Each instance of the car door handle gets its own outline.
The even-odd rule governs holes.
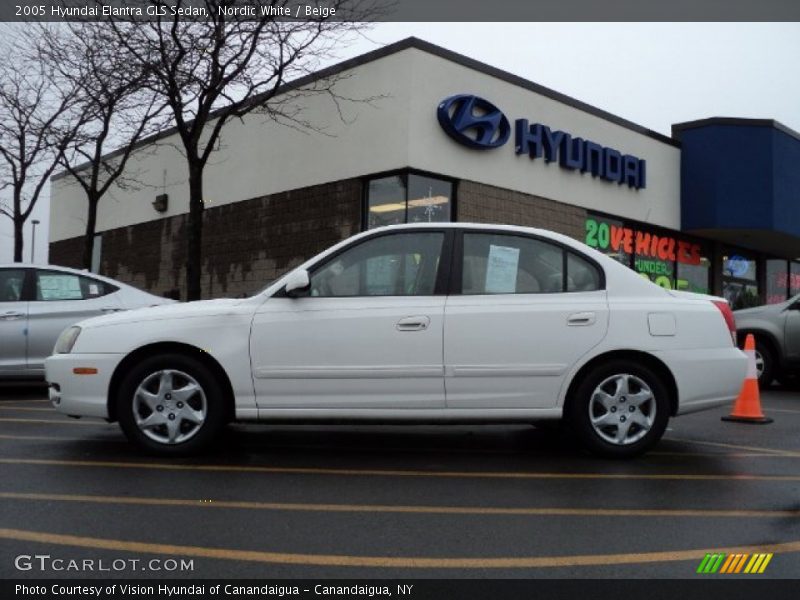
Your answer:
[[[430,323],[430,318],[426,316],[412,316],[401,319],[397,324],[395,328],[399,331],[423,331],[427,329]]]
[[[596,313],[592,312],[582,312],[569,315],[567,322],[568,326],[586,326],[594,324],[596,321]]]
[[[0,314],[0,318],[4,320],[13,320],[24,317],[25,313],[13,311],[10,311]]]
[[[121,308],[113,307],[102,307],[100,310],[105,313],[117,312],[122,310]]]

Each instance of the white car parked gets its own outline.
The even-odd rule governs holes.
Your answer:
[[[530,228],[454,223],[384,227],[353,236],[304,263],[251,298],[202,301],[91,318],[65,331],[45,364],[53,403],[63,414],[117,420],[130,440],[148,451],[173,455],[193,452],[208,444],[227,421],[520,422],[567,419],[585,447],[601,455],[626,457],[643,453],[661,438],[669,417],[732,402],[746,374],[746,357],[735,345],[734,316],[721,298],[664,290],[617,262],[564,235]]]
[[[58,266],[13,263],[0,265],[0,380],[17,379],[45,379],[44,361],[51,353],[59,334],[69,326],[87,318],[108,313],[176,302],[170,299],[159,297],[106,277],[85,271]]]

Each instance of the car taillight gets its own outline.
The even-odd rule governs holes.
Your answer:
[[[713,300],[712,302],[720,311],[730,332],[733,345],[736,346],[736,332],[735,317],[728,303],[724,301]]]

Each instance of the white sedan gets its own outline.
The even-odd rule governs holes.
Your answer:
[[[724,299],[662,289],[617,262],[564,235],[530,228],[456,223],[384,227],[359,234],[319,254],[250,298],[211,300],[144,309],[89,319],[63,332],[45,366],[52,402],[63,414],[117,420],[129,439],[147,451],[174,455],[194,452],[210,443],[227,421],[310,422],[531,422],[566,419],[584,446],[602,456],[633,457],[653,446],[664,433],[669,417],[722,405],[735,399],[746,372],[746,356],[736,347],[734,318]]]
[[[176,302],[170,299],[155,296],[126,284],[90,272],[58,266],[13,263],[0,265],[0,380],[23,379],[43,379],[45,375],[44,362],[51,352],[59,334],[69,326],[87,318],[108,313]]]

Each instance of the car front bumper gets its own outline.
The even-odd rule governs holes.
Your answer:
[[[59,412],[71,416],[79,416],[108,418],[108,397],[110,382],[115,369],[125,355],[119,354],[55,354],[45,360],[45,377],[50,386],[49,391],[50,401]]]

